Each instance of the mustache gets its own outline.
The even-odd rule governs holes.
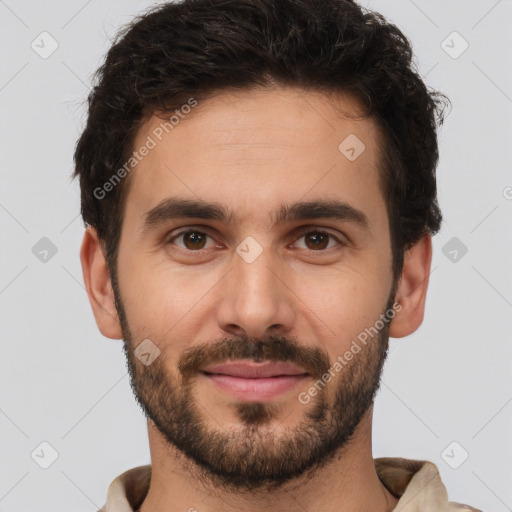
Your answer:
[[[274,336],[270,336],[260,340],[255,340],[247,336],[240,336],[235,338],[227,338],[188,349],[181,355],[178,366],[184,380],[188,379],[208,366],[214,364],[224,363],[230,360],[251,360],[255,362],[262,362],[267,361],[292,363],[314,377],[319,378],[330,369],[330,363],[327,353],[318,348],[301,346],[296,339]]]

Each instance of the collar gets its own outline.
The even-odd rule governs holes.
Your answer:
[[[447,491],[441,479],[437,466],[433,463],[428,461],[399,458],[382,457],[374,459],[376,471],[380,480],[390,493],[400,499],[393,512],[483,512],[470,506],[448,501]],[[114,479],[108,488],[106,504],[97,512],[133,512],[138,510],[145,498],[149,489],[151,477],[151,465],[142,465],[126,471]]]

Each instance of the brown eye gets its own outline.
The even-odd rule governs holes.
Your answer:
[[[189,249],[193,250],[194,249],[202,249],[205,243],[206,237],[203,233],[195,232],[186,232],[183,236],[184,245]]]
[[[317,229],[311,230],[311,228],[308,230],[303,230],[301,235],[295,245],[298,244],[298,249],[304,249],[311,252],[317,252],[321,253],[337,246],[341,248],[348,244],[343,239],[328,232]]]
[[[191,251],[199,251],[205,248],[209,235],[199,231],[193,230],[189,230],[187,231],[183,231],[170,238],[168,242],[170,244],[174,244],[176,240],[182,240],[180,244],[175,244],[182,248]]]
[[[316,250],[321,250],[326,248],[329,242],[330,235],[325,233],[317,232],[313,232],[305,235],[306,244],[309,249]]]

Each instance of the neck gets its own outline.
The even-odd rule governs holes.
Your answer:
[[[309,510],[321,510],[327,512],[361,512],[371,510],[375,512],[391,512],[399,501],[384,486],[378,478],[373,459],[371,441],[371,425],[372,407],[355,431],[353,440],[344,447],[326,464],[319,468],[314,468],[300,477],[273,490],[259,490],[244,492],[225,488],[209,478],[198,478],[197,467],[166,441],[150,420],[148,428],[152,465],[151,486],[139,512],[183,511],[198,512],[231,512],[243,510],[247,512],[258,512],[263,509],[269,512],[285,512]]]

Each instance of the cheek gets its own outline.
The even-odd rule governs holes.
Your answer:
[[[300,307],[300,314],[314,324],[320,332],[325,332],[324,347],[332,359],[345,352],[352,342],[362,332],[374,324],[384,310],[387,302],[387,280],[378,280],[375,275],[346,272],[343,276],[339,273],[328,280],[317,280],[316,284],[305,287],[297,295],[303,299],[297,303]]]
[[[144,274],[139,266],[139,270],[135,276],[127,278],[124,282],[124,292],[126,313],[131,324],[135,324],[139,326],[144,326],[156,335],[161,335],[170,329],[192,308],[197,299],[194,294],[187,290],[187,286],[178,279],[169,278],[154,271],[150,271]]]
[[[195,337],[202,322],[208,315],[204,309],[212,305],[207,299],[208,292],[212,290],[222,274],[215,271],[192,272],[172,267],[168,261],[156,262],[150,257],[135,257],[130,259],[126,258],[119,265],[119,278],[122,298],[127,320],[135,340],[149,338],[159,346],[163,356],[173,358],[191,345],[189,341]]]

